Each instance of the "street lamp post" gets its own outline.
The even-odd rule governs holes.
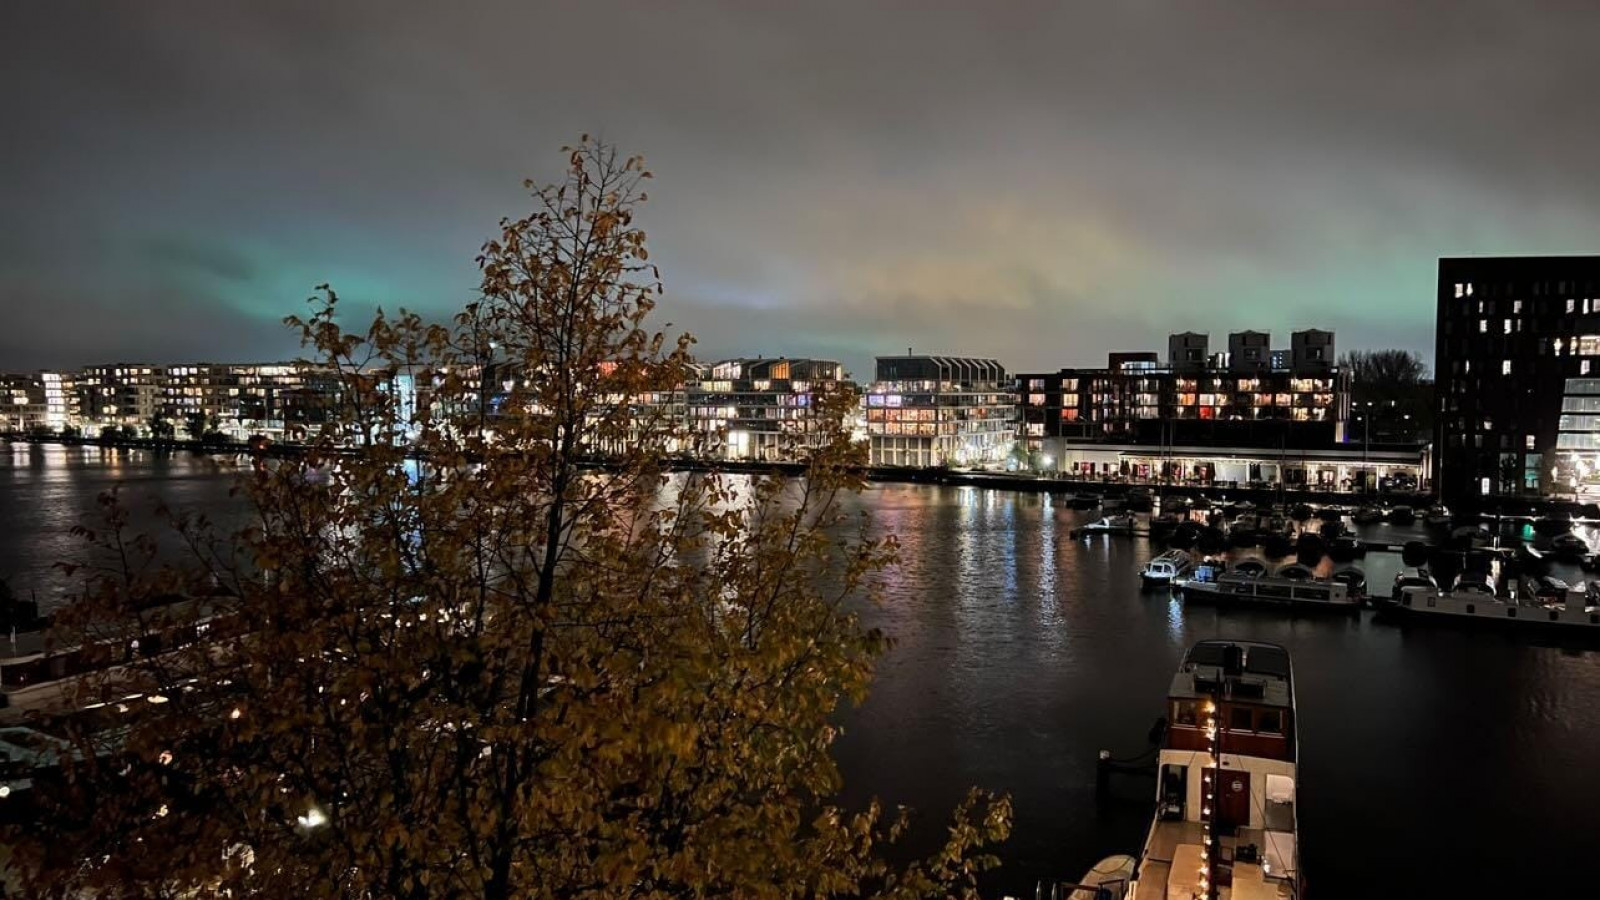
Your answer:
[[[1364,493],[1371,493],[1369,460],[1371,423],[1372,415],[1372,401],[1366,401],[1365,405],[1367,409],[1363,419],[1363,462],[1362,473]]]

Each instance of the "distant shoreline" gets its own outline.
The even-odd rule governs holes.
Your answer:
[[[1396,492],[1376,494],[1285,488],[1218,485],[1171,484],[1136,481],[1108,481],[938,468],[871,466],[865,476],[872,482],[948,485],[1033,493],[1064,494],[1091,493],[1120,498],[1133,489],[1142,488],[1166,495],[1190,498],[1201,495],[1228,501],[1249,501],[1257,505],[1282,502],[1330,505],[1347,505],[1374,502],[1423,508],[1436,502],[1431,495],[1415,492]],[[4,435],[0,441],[15,443],[48,444],[220,456],[260,453],[268,457],[291,457],[305,453],[306,445],[274,442],[257,451],[243,441],[164,440],[151,438],[74,438],[55,435]],[[668,463],[669,470],[750,474],[776,473],[793,476],[804,475],[805,463],[791,462],[673,458]],[[1551,510],[1561,505],[1545,500]],[[597,460],[594,465],[604,468],[604,462]]]

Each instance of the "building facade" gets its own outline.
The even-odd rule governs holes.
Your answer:
[[[688,381],[683,397],[684,421],[691,446],[700,457],[732,460],[797,461],[826,440],[827,435],[844,423],[825,421],[817,403],[826,392],[846,388],[841,364],[832,360],[775,358],[741,358],[720,361],[701,371],[699,378]]]
[[[1018,375],[1019,436],[1033,450],[1047,450],[1046,444],[1064,439],[1176,444],[1276,447],[1310,447],[1342,443],[1349,414],[1348,375],[1336,367],[1334,333],[1310,329],[1293,334],[1289,351],[1270,351],[1270,336],[1259,331],[1231,334],[1227,354],[1209,355],[1206,335],[1191,333],[1171,335],[1165,365],[1155,353],[1112,353],[1105,367]],[[1274,354],[1285,363],[1281,369],[1271,366]]]
[[[162,384],[161,415],[180,430],[202,424],[238,441],[259,434],[278,440],[296,428],[312,428],[324,421],[335,393],[329,371],[321,367],[290,362],[270,363],[192,363],[167,366]]]
[[[152,419],[162,411],[166,373],[165,367],[141,363],[123,363],[119,364],[91,366],[83,369],[75,383],[80,415],[87,428],[107,428],[128,427],[138,430],[147,429]]]
[[[907,354],[903,356],[879,356],[876,361],[875,379],[863,397],[863,415],[872,465],[917,467],[987,465],[1004,463],[1014,446],[1014,392],[1004,367],[992,359]]]
[[[1440,493],[1448,504],[1469,505],[1494,497],[1549,497],[1593,502],[1600,499],[1600,256],[1562,257],[1446,258],[1439,260],[1436,342],[1436,449]]]
[[[33,375],[0,373],[0,433],[20,433],[33,431],[46,427],[47,409],[43,382]]]

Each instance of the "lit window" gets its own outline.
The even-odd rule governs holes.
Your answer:
[[[1525,449],[1530,450],[1535,449],[1535,438],[1532,434],[1525,437]]]
[[[1583,360],[1580,364],[1580,375],[1586,375],[1590,374],[1590,360]]]
[[[1523,302],[1520,300],[1516,300],[1513,304],[1513,314],[1520,314],[1522,311]]]
[[[1502,375],[1511,375],[1512,363],[1509,359],[1502,362]]]
[[[1480,333],[1487,333],[1487,319],[1480,319],[1479,324],[1479,329]]]
[[[1566,312],[1570,314],[1575,311],[1576,302],[1573,298],[1566,301]]]
[[[1464,296],[1464,287],[1463,283],[1455,283],[1454,287],[1455,297],[1459,298]]]
[[[1512,334],[1512,321],[1506,318],[1503,322],[1503,334]]]

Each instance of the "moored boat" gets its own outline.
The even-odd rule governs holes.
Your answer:
[[[1297,828],[1298,744],[1292,668],[1288,653],[1280,646],[1256,642],[1204,641],[1190,648],[1170,686],[1168,701],[1169,726],[1158,755],[1156,809],[1128,895],[1135,898],[1224,898],[1246,900],[1303,896]]]
[[[1137,521],[1134,516],[1126,514],[1119,514],[1106,516],[1094,522],[1085,525],[1076,530],[1076,534],[1094,534],[1098,533],[1117,534],[1131,534],[1136,530]]]
[[[1094,865],[1078,882],[1070,884],[1056,883],[1041,883],[1036,892],[1036,897],[1051,900],[1121,900],[1130,896],[1132,878],[1137,866],[1137,860],[1125,853],[1104,858]]]
[[[1193,569],[1193,558],[1186,552],[1179,550],[1169,550],[1151,559],[1140,573],[1144,586],[1167,586],[1179,579],[1188,577]]]
[[[1236,570],[1218,572],[1210,566],[1197,566],[1192,577],[1178,580],[1175,585],[1185,603],[1203,603],[1221,606],[1248,606],[1290,608],[1298,610],[1354,613],[1359,610],[1361,601],[1346,582],[1310,577],[1310,570],[1298,565],[1285,566],[1277,575],[1249,575]]]
[[[1356,510],[1351,516],[1353,523],[1360,525],[1374,524],[1384,520],[1385,516],[1384,512],[1376,506],[1365,506]]]
[[[1441,623],[1464,625],[1491,625],[1496,627],[1557,632],[1600,637],[1600,608],[1586,591],[1580,588],[1569,588],[1564,598],[1556,599],[1538,594],[1522,599],[1505,599],[1481,590],[1459,588],[1443,592],[1426,587],[1406,587],[1388,602],[1380,606],[1380,614],[1406,622]]]

